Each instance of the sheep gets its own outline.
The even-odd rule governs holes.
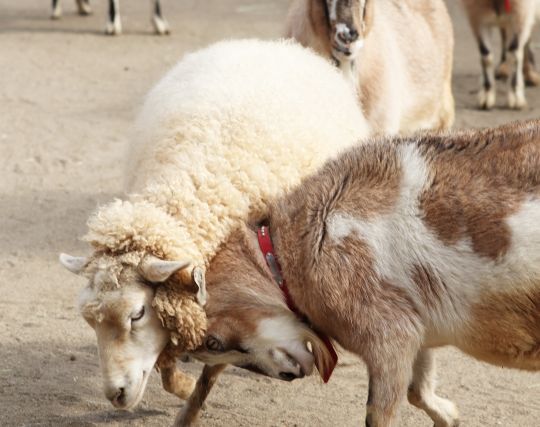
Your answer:
[[[88,258],[61,254],[60,261],[69,271],[88,277],[90,284],[80,293],[80,313],[96,331],[106,396],[117,408],[131,408],[141,400],[151,367],[158,361],[166,389],[184,398],[191,392],[194,382],[173,367],[178,354],[200,347],[206,331],[204,270],[230,232],[250,214],[263,215],[270,199],[290,188],[329,158],[368,135],[369,129],[354,95],[338,70],[316,54],[293,43],[250,40],[221,42],[186,56],[149,93],[137,121],[126,187],[128,194],[124,200],[116,200],[99,208],[88,220],[88,231],[84,238],[95,250]],[[183,258],[191,260],[189,265],[169,261]],[[183,383],[177,386],[173,374]],[[157,327],[163,332],[151,334]]]
[[[449,129],[454,121],[454,100],[451,87],[453,52],[453,29],[447,10],[442,0],[295,0],[292,4],[288,15],[285,34],[305,46],[311,47],[326,58],[331,58],[350,80],[356,90],[367,119],[374,131],[383,134],[410,133],[422,129]]]
[[[403,397],[426,412],[438,427],[458,426],[458,411],[453,402],[435,395],[434,348],[451,344],[477,359],[500,366],[533,371],[540,371],[540,120],[506,125],[495,129],[466,131],[453,134],[428,134],[412,138],[374,140],[353,148],[332,160],[290,192],[273,202],[266,218],[254,218],[236,229],[213,259],[206,273],[207,303],[205,307],[208,325],[203,345],[191,354],[208,365],[204,374],[207,384],[211,386],[226,363],[246,368],[271,377],[290,380],[309,374],[314,362],[321,374],[327,375],[335,364],[319,337],[324,333],[345,349],[360,356],[368,366],[369,386],[365,426],[385,427],[399,425],[398,408]],[[175,425],[190,425],[194,410],[210,390],[201,383]],[[298,315],[290,310],[295,305]]]
[[[122,26],[119,11],[119,0],[108,0],[109,9],[108,16],[108,20],[106,25],[105,32],[108,35],[120,35],[122,32]],[[161,10],[160,0],[151,0],[152,4],[152,14],[151,21],[156,34],[161,35],[165,35],[170,33],[169,25],[162,15]],[[79,15],[86,16],[92,13],[89,0],[76,0]],[[60,19],[62,12],[61,4],[60,0],[52,0],[52,8],[51,19]]]
[[[496,99],[495,76],[494,63],[491,42],[491,29],[496,26],[503,29],[505,35],[504,39],[503,53],[507,58],[510,78],[509,80],[507,106],[512,109],[523,109],[527,104],[524,89],[524,58],[527,51],[526,46],[530,38],[535,20],[536,0],[462,0],[466,12],[480,51],[482,71],[481,86],[478,95],[478,108],[489,110],[495,105]]]

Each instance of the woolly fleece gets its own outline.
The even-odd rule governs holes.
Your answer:
[[[127,200],[114,202],[98,209],[88,222],[89,231],[85,238],[99,252],[117,254],[141,250],[167,260],[189,260],[193,265],[207,266],[219,246],[248,215],[263,216],[266,212],[268,202],[293,186],[328,159],[368,135],[368,127],[349,84],[335,67],[306,48],[286,41],[237,40],[220,42],[185,57],[160,81],[147,97],[137,122],[127,176]],[[180,296],[157,292],[154,304],[165,326],[175,329],[174,317],[195,315],[191,311],[184,312]],[[189,271],[182,271],[177,279],[186,285],[190,280]],[[172,335],[182,341],[183,330]]]

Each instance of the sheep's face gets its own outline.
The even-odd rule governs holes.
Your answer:
[[[186,263],[170,262],[153,259],[149,262],[133,263],[128,259],[106,256],[89,261],[85,258],[61,254],[60,261],[67,269],[77,274],[82,274],[89,278],[89,285],[82,290],[79,300],[80,311],[85,320],[96,332],[101,369],[102,369],[105,395],[115,407],[125,409],[133,408],[142,398],[150,373],[160,354],[169,340],[169,333],[162,325],[151,305],[155,294],[152,283],[167,279],[173,272],[185,267]]]
[[[153,289],[144,284],[134,283],[119,289],[98,294],[89,286],[82,290],[79,300],[80,312],[89,325],[94,329],[97,337],[98,350],[103,378],[105,395],[116,408],[129,409],[138,404],[142,397],[151,371],[159,355],[169,340],[169,334],[163,327],[152,307]]]
[[[354,60],[355,54],[360,50],[363,45],[370,17],[370,7],[374,0],[325,0],[328,12],[332,51],[333,56],[340,61]]]

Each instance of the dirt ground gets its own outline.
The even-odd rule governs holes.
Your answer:
[[[170,37],[155,37],[151,32],[148,1],[121,2],[125,34],[115,39],[102,35],[106,13],[104,0],[94,4],[95,14],[86,18],[76,17],[74,0],[64,0],[65,15],[61,21],[49,21],[49,1],[21,0],[0,0],[0,426],[167,426],[180,406],[176,398],[162,391],[157,374],[152,377],[143,402],[135,412],[116,412],[103,396],[94,334],[77,313],[76,298],[85,281],[69,274],[56,262],[59,251],[85,255],[89,249],[77,239],[84,233],[87,215],[99,204],[121,194],[122,161],[133,119],[144,94],[184,53],[223,38],[255,36],[271,39],[280,36],[288,0],[163,0],[163,9],[174,31]],[[364,366],[352,356],[345,355],[330,384],[324,386],[314,377],[289,384],[257,376],[235,368],[228,369],[210,396],[202,426],[352,426],[362,424],[367,380]],[[439,393],[453,399],[460,408],[463,426],[540,426],[540,375],[508,370],[481,364],[451,349],[439,350]],[[480,62],[468,27],[456,0],[448,0],[456,35],[454,88],[457,102],[457,128],[491,126],[512,120],[540,116],[540,89],[527,90],[530,108],[520,113],[501,108],[487,113],[474,109]],[[431,426],[429,417],[405,404],[402,413],[403,426]],[[199,364],[185,364],[186,369],[196,375],[201,368]],[[498,105],[506,99],[501,87]]]

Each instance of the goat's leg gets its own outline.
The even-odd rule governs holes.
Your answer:
[[[163,35],[170,34],[170,29],[167,21],[163,18],[161,9],[160,0],[152,0],[152,16],[151,20],[155,31],[157,35]]]
[[[408,399],[411,404],[425,411],[434,422],[434,427],[457,427],[459,424],[459,416],[458,411],[454,403],[435,394],[435,380],[436,368],[434,356],[432,350],[421,350],[417,356],[413,366],[413,378],[408,391]]]
[[[181,371],[176,365],[171,365],[173,366],[160,367],[160,372],[162,380],[163,388],[168,392],[175,395],[183,400],[187,400],[194,390],[195,388],[195,380],[190,376]]]
[[[175,420],[173,427],[186,427],[193,426],[197,419],[201,409],[206,399],[218,376],[224,369],[227,366],[223,364],[213,366],[205,365],[201,374],[196,384],[195,389],[189,398],[182,410],[178,415]]]
[[[105,32],[108,35],[120,35],[122,32],[122,28],[120,15],[119,8],[119,0],[109,0],[109,7],[108,20],[106,25]]]
[[[478,104],[481,109],[490,109],[494,106],[496,98],[494,67],[493,55],[491,47],[491,29],[485,26],[481,26],[473,28],[478,44],[481,56],[482,78],[481,87],[478,96]]]
[[[523,71],[525,46],[530,38],[534,22],[534,14],[522,13],[524,14],[514,17],[511,25],[513,32],[510,43],[508,47],[508,55],[511,66],[512,74],[508,89],[508,107],[515,109],[523,109],[526,105],[525,92],[524,75]]]
[[[373,346],[370,350],[371,355],[365,359],[369,374],[369,387],[365,423],[365,427],[392,427],[398,425],[398,413],[399,407],[406,395],[412,376],[412,366],[418,349],[407,350],[405,342],[403,347],[399,346],[388,348]]]
[[[523,69],[525,78],[525,84],[528,86],[540,86],[540,73],[536,70],[535,65],[535,59],[534,54],[531,47],[531,41],[529,40],[525,46],[524,61],[524,65]]]
[[[79,15],[86,16],[91,14],[92,12],[89,2],[89,0],[76,0]]]
[[[62,13],[61,3],[60,0],[52,0],[52,6],[51,19],[58,19],[61,17]]]
[[[506,49],[507,43],[506,29],[502,27],[500,28],[501,42],[501,57],[500,62],[496,70],[495,75],[496,79],[501,80],[507,80],[510,74],[509,65],[507,61],[507,53]]]

